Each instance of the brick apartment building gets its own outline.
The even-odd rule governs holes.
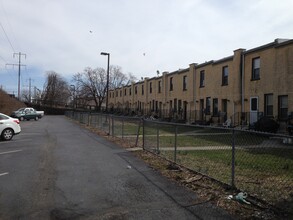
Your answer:
[[[246,124],[250,124],[256,121],[261,116],[268,116],[284,122],[293,111],[293,40],[281,39],[276,39],[275,41],[249,50],[241,49],[235,50],[233,55],[219,60],[214,60],[199,64],[194,63],[190,64],[188,68],[177,70],[173,72],[165,72],[160,76],[145,79],[127,86],[109,91],[109,108],[113,111],[117,111],[123,113],[143,115],[156,115],[159,117],[176,121],[177,120],[193,123],[199,122],[222,123],[228,118],[232,119],[234,125]]]

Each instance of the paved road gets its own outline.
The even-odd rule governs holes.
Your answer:
[[[225,213],[209,204],[190,205],[197,201],[196,195],[161,176],[137,158],[133,157],[131,152],[126,151],[118,146],[82,128],[63,116],[46,116],[38,121],[27,121],[21,122],[22,132],[9,142],[0,142],[0,219],[124,219],[230,219]]]

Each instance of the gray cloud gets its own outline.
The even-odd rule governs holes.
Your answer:
[[[132,72],[137,78],[156,75],[156,71],[173,71],[180,68],[186,68],[189,64],[194,62],[198,63],[231,55],[236,48],[251,48],[268,43],[279,37],[284,38],[292,38],[293,31],[291,27],[293,22],[293,15],[291,11],[293,4],[291,0],[283,0],[282,4],[272,0],[223,1],[209,0],[172,0],[168,1],[158,0],[139,1],[135,0],[82,1],[64,0],[29,0],[25,1],[13,0],[6,1],[0,0],[0,20],[15,49],[13,51],[0,28],[0,57],[0,75],[7,76],[8,72],[4,70],[5,62],[17,62],[12,56],[13,52],[22,52],[27,54],[26,64],[28,69],[26,77],[42,76],[47,70],[54,70],[69,78],[73,74],[83,70],[86,66],[97,67],[106,67],[105,57],[100,56],[100,51],[111,52],[111,64],[122,66],[124,72]],[[8,85],[8,81],[2,80],[0,84]]]

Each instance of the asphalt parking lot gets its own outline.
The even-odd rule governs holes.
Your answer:
[[[194,193],[161,176],[142,161],[136,158],[129,152],[79,126],[63,116],[46,116],[38,121],[21,121],[22,132],[8,142],[0,141],[0,219],[232,219],[223,211],[210,204],[191,205],[196,203],[197,198]]]

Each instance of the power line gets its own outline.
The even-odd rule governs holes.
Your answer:
[[[22,64],[21,63],[21,58],[23,55],[26,59],[26,54],[24,54],[20,52],[18,53],[14,53],[13,56],[14,57],[18,56],[19,60],[18,64],[5,64],[7,65],[18,66],[18,99],[20,99],[20,80],[21,70],[21,66],[27,66]]]
[[[0,1],[2,8],[3,14],[5,15],[7,23],[10,28],[10,30],[12,34],[13,39],[14,41],[12,42],[16,43],[16,45],[19,49],[20,47],[20,46],[18,42],[15,37],[15,33],[9,20],[7,14],[2,0],[0,0]],[[13,52],[15,52],[14,50]]]
[[[6,38],[8,41],[14,53],[15,53],[15,51],[9,38],[8,35],[7,35],[5,30],[1,22],[0,21],[0,25],[6,37]]]

